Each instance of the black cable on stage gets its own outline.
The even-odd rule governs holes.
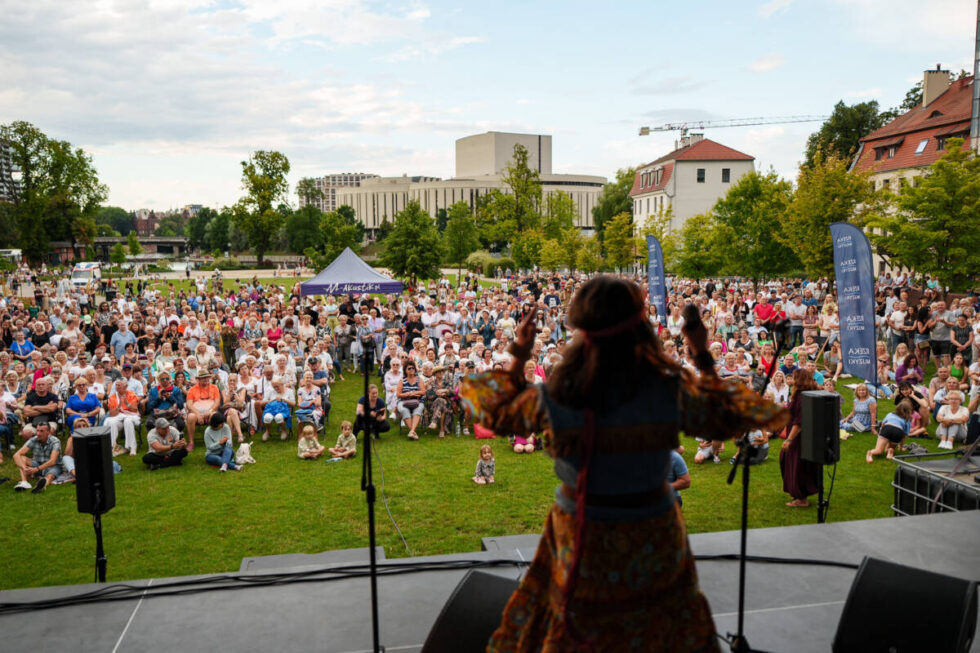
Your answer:
[[[370,575],[370,565],[360,564],[282,573],[254,575],[234,575],[226,574],[174,581],[146,586],[140,586],[121,583],[101,587],[91,591],[54,599],[25,602],[0,602],[0,615],[20,613],[29,611],[115,601],[186,595],[211,591],[221,591],[304,583],[332,581],[366,577]],[[480,568],[529,566],[531,561],[510,559],[476,560],[463,560],[399,563],[387,562],[378,565],[378,575],[398,575],[434,571],[459,571]],[[769,556],[746,556],[747,562],[834,567],[856,570],[859,565],[839,561],[803,558],[788,558]],[[739,561],[740,554],[695,555],[696,561]]]
[[[370,446],[372,446],[375,458],[377,459],[381,480],[380,492],[384,505],[394,527],[400,537],[409,556],[412,558],[413,554],[407,543],[407,541],[395,519],[390,509],[385,491],[385,479],[382,462],[374,439],[370,437]]]
[[[767,556],[747,555],[746,560],[750,562],[769,564],[777,564],[800,565],[832,567],[836,567],[855,570],[859,568],[858,564],[832,560],[801,558],[788,558],[772,556]],[[695,555],[695,560],[704,562],[709,561],[738,561],[740,554],[706,554],[704,555]]]

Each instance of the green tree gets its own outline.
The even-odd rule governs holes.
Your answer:
[[[509,218],[514,221],[517,233],[536,227],[540,221],[539,209],[541,205],[542,193],[539,171],[528,167],[528,151],[522,144],[515,144],[512,161],[506,166],[502,181],[510,190],[510,195],[513,199]]]
[[[207,230],[209,223],[219,214],[213,209],[205,207],[198,211],[197,214],[190,217],[185,226],[185,231],[188,238],[190,247],[196,249],[204,249],[207,245]]]
[[[712,214],[718,233],[718,242],[727,244],[722,249],[723,258],[722,273],[732,275],[741,275],[756,279],[783,275],[800,270],[801,264],[793,250],[783,244],[782,223],[792,196],[792,187],[790,182],[779,178],[773,170],[765,174],[754,172],[742,176],[713,207]]]
[[[571,272],[575,270],[577,266],[579,252],[582,248],[586,239],[580,230],[576,227],[570,227],[563,230],[558,241],[562,251],[562,259],[561,263]]]
[[[314,179],[310,178],[301,178],[297,184],[296,189],[297,196],[299,197],[301,206],[314,205],[324,199],[324,193],[317,187]]]
[[[359,244],[363,242],[365,237],[365,228],[363,223],[357,219],[355,210],[350,205],[341,205],[336,209],[336,213],[340,216],[344,224],[353,227],[356,234],[356,242]]]
[[[605,224],[618,214],[625,212],[632,212],[632,201],[629,195],[633,185],[636,173],[635,168],[628,168],[618,170],[614,181],[605,184],[592,210],[594,227],[597,234],[601,240],[604,236]]]
[[[632,215],[626,211],[613,217],[606,225],[604,242],[606,254],[606,262],[611,266],[618,269],[625,268],[633,263],[636,250],[636,239],[633,234]]]
[[[6,214],[6,222],[16,230],[15,241],[29,260],[36,261],[48,256],[50,240],[75,240],[76,235],[90,239],[95,235],[94,216],[107,194],[107,188],[100,183],[90,157],[81,148],[73,148],[70,143],[49,138],[31,123],[16,121],[7,125],[0,125],[0,140],[8,146],[13,167],[22,173],[22,180]]]
[[[123,236],[134,230],[134,217],[131,213],[120,207],[112,206],[103,206],[96,211],[95,218],[97,225],[107,225],[114,231]]]
[[[556,271],[565,263],[565,251],[557,239],[553,238],[549,238],[543,242],[541,249],[539,264],[542,269]]]
[[[308,203],[290,215],[286,220],[285,226],[287,237],[287,246],[290,252],[303,252],[308,247],[320,249],[323,243],[324,233],[321,229],[321,222],[324,215],[313,203]]]
[[[894,211],[884,211],[870,218],[866,224],[874,229],[869,235],[871,240],[892,263],[913,268],[918,273],[932,275],[944,286],[955,292],[961,292],[976,287],[980,265],[980,159],[959,139],[949,139],[946,153],[912,184],[903,185],[894,202]]]
[[[528,269],[532,268],[539,263],[540,254],[541,248],[545,240],[544,232],[539,228],[527,229],[517,234],[512,242],[511,253],[516,266],[520,269]]]
[[[260,150],[253,153],[248,160],[241,163],[243,188],[246,193],[235,206],[233,214],[233,222],[247,237],[249,244],[254,251],[261,266],[266,252],[284,224],[283,214],[276,209],[277,205],[286,201],[288,193],[287,176],[290,170],[288,158],[280,152]]]
[[[811,134],[807,142],[804,166],[812,167],[818,152],[822,152],[826,156],[852,160],[857,151],[860,139],[884,125],[893,117],[891,113],[881,113],[877,101],[862,102],[848,107],[842,100],[836,104],[830,117],[822,125],[819,130]]]
[[[184,236],[185,222],[183,218],[180,214],[173,214],[162,217],[154,231],[154,235],[162,237],[169,237]]]
[[[494,189],[477,200],[475,216],[482,247],[492,252],[503,250],[516,234],[516,224],[507,217],[512,211],[513,198],[498,189]]]
[[[386,215],[384,215],[380,224],[377,230],[375,238],[378,243],[382,242],[391,232],[393,228],[392,223],[388,220]]]
[[[319,249],[312,247],[308,247],[304,250],[304,254],[313,261],[316,267],[323,268],[330,264],[344,249],[349,247],[356,253],[360,251],[361,242],[357,226],[349,223],[348,219],[338,211],[323,213],[319,225]]]
[[[127,245],[128,253],[132,256],[139,256],[143,251],[142,245],[139,241],[136,231],[131,231],[127,237]]]
[[[128,250],[130,255],[137,256],[141,254],[143,250],[135,231],[131,231],[127,238]]]
[[[96,237],[120,237],[122,234],[114,229],[109,225],[96,222]]]
[[[126,262],[126,254],[124,246],[121,242],[117,242],[110,250],[110,261],[117,266]]]
[[[394,228],[383,244],[381,260],[396,276],[410,278],[414,284],[416,279],[429,279],[438,276],[441,257],[441,239],[433,220],[421,207],[417,201],[410,201],[406,207],[395,215]]]
[[[541,224],[547,238],[557,240],[564,229],[573,227],[578,216],[578,211],[574,199],[567,193],[560,190],[545,196]]]
[[[588,273],[598,271],[603,267],[602,244],[596,236],[591,238],[585,238],[582,247],[578,251],[576,263],[576,267],[581,270]]]
[[[718,275],[722,268],[725,244],[719,240],[717,227],[710,213],[694,215],[687,219],[679,234],[679,248],[676,255],[676,273],[682,277],[700,279]]]
[[[811,167],[801,166],[796,189],[781,222],[781,228],[777,236],[781,243],[794,251],[807,275],[814,277],[833,276],[834,268],[832,242],[829,227],[834,222],[852,222],[863,224],[866,214],[874,207],[874,191],[866,173],[848,172],[850,161],[834,156],[825,158],[818,152]]]
[[[461,271],[463,263],[469,254],[479,248],[480,244],[475,219],[467,202],[461,201],[449,207],[447,220],[443,234],[446,251],[450,262],[456,262],[458,266],[457,280],[461,278]]]
[[[673,230],[671,226],[674,215],[672,205],[664,209],[660,209],[655,213],[649,215],[640,230],[641,240],[640,245],[641,257],[643,265],[648,265],[648,253],[646,245],[646,236],[651,235],[657,237],[660,242],[663,254],[665,270],[673,267],[677,262],[679,243],[679,234]]]
[[[204,248],[208,251],[224,251],[229,249],[230,231],[232,224],[232,211],[227,207],[223,207],[208,223],[205,230],[205,243]]]
[[[448,211],[444,208],[439,208],[436,212],[435,221],[437,229],[441,234],[445,229],[449,219]]]

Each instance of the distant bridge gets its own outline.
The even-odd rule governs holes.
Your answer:
[[[137,238],[145,253],[155,253],[178,256],[186,255],[189,251],[188,239],[184,237],[147,236]],[[97,257],[108,260],[110,249],[116,244],[121,242],[124,246],[129,242],[127,237],[103,237],[94,237],[93,246]]]

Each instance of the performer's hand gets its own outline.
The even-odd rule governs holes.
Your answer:
[[[533,343],[537,332],[537,327],[534,320],[534,313],[530,312],[525,317],[515,331],[515,337],[513,345],[516,349],[525,352],[530,352]]]

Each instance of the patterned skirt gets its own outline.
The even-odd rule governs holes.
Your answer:
[[[671,511],[645,521],[616,523],[588,522],[578,582],[568,613],[578,640],[565,627],[562,611],[562,593],[571,564],[576,518],[553,505],[546,519],[543,535],[532,564],[519,587],[507,604],[501,625],[493,635],[487,649],[492,652],[535,651],[554,653],[580,650],[601,651],[719,651],[709,604],[699,589],[693,557],[689,549],[685,524],[677,504]]]

